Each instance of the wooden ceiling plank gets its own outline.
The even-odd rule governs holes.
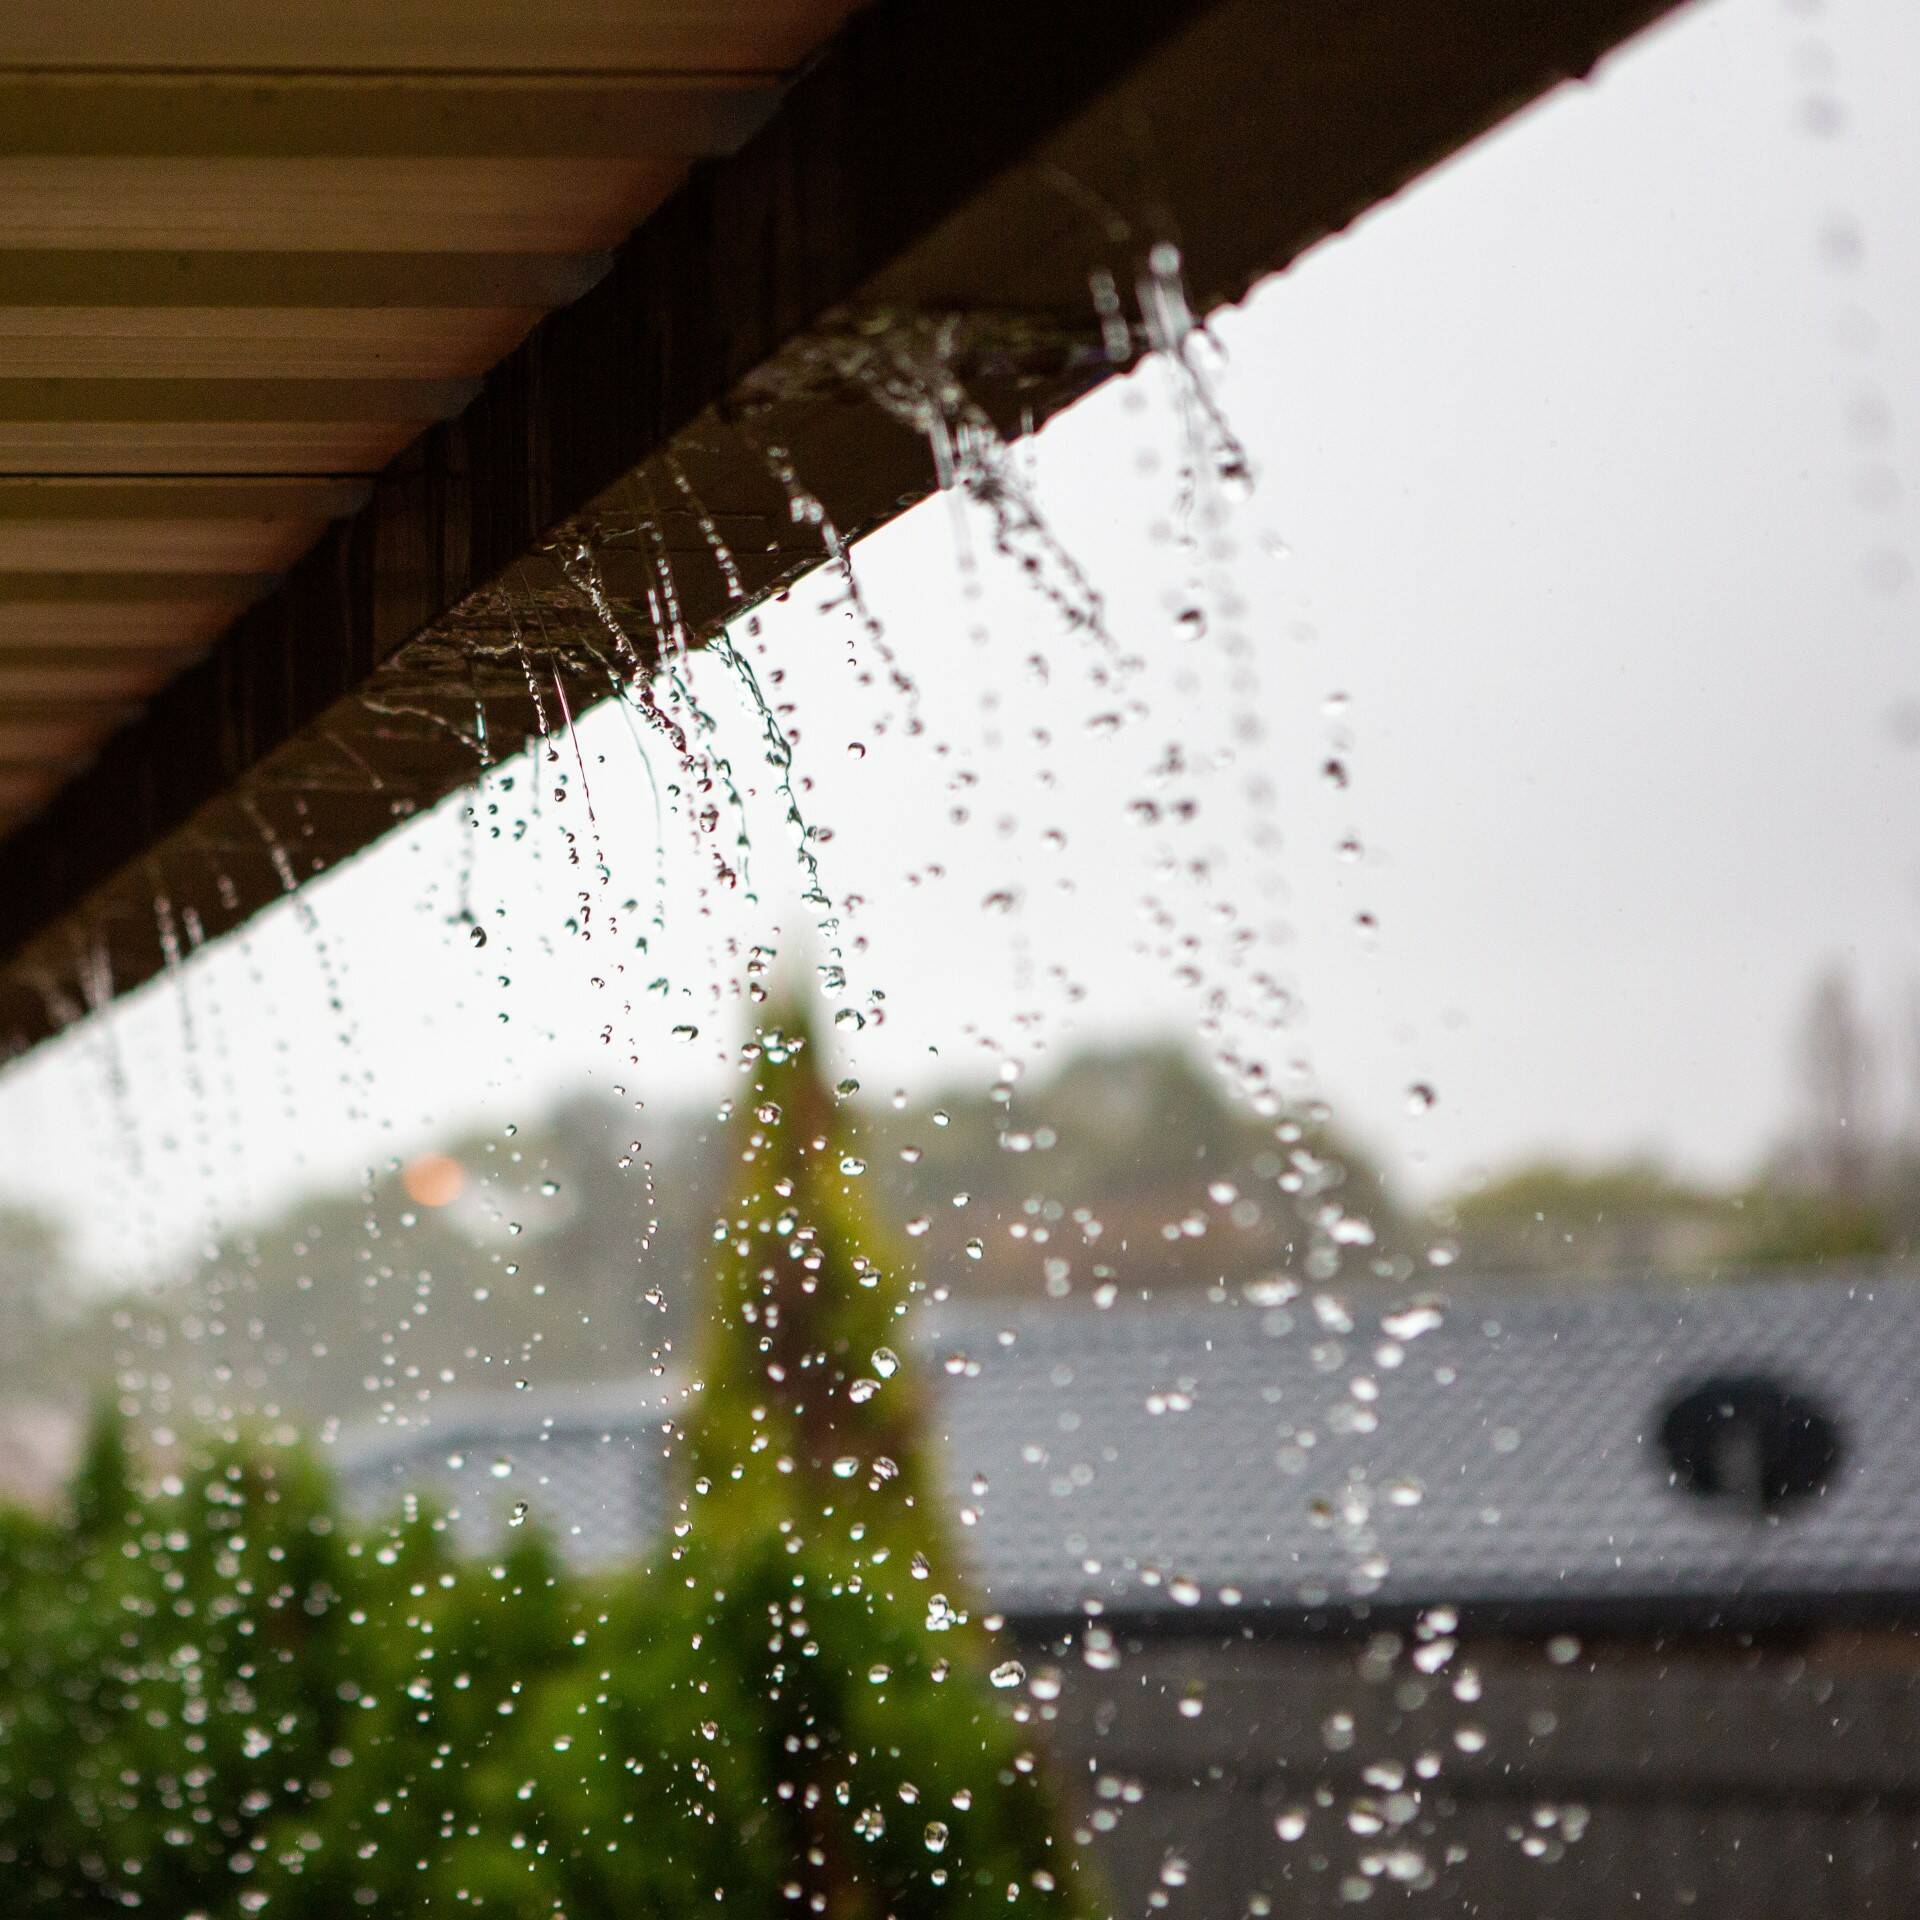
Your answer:
[[[40,658],[22,658],[10,650],[0,652],[0,698],[11,708],[15,702],[48,702],[122,699],[152,690],[178,669],[179,657],[171,652],[73,658],[53,648]]]
[[[116,721],[116,709],[24,715],[0,715],[0,765],[32,765],[69,758],[98,744]]]
[[[779,96],[773,76],[758,74],[404,75],[0,72],[0,153],[11,157],[272,158],[368,157],[625,160],[647,157],[714,158],[732,152],[770,116]]]
[[[325,521],[352,513],[365,503],[369,489],[365,484],[319,476],[227,476],[206,480],[64,477],[0,479],[0,528],[18,522],[172,518],[255,519],[272,522],[295,516]]]
[[[67,573],[79,568],[146,573],[253,573],[284,570],[311,546],[325,528],[326,519],[38,519],[12,522],[0,515],[0,569],[18,573]]]
[[[0,154],[0,249],[223,249],[272,252],[405,250],[509,253],[598,251],[614,245],[661,202],[686,171],[681,158],[606,159],[286,158],[265,157],[173,158],[72,157]]]
[[[522,340],[541,314],[539,307],[406,308],[28,307],[0,304],[0,364],[13,376],[213,378],[242,376],[430,379],[480,376]],[[0,279],[0,302],[8,292]]]
[[[377,472],[430,423],[419,422],[302,422],[17,423],[0,431],[0,475],[170,474],[212,476],[237,472],[272,472],[366,476]]]
[[[35,607],[48,610],[78,605],[102,606],[172,603],[187,609],[216,604],[229,607],[246,605],[278,583],[279,573],[267,571],[245,574],[223,570],[198,575],[182,572],[122,572],[99,569],[76,569],[59,575],[0,571],[0,617]]]
[[[37,658],[52,646],[65,658],[77,655],[112,657],[141,655],[175,662],[198,655],[219,632],[242,614],[256,596],[220,597],[204,590],[199,598],[175,600],[84,599],[0,601],[0,659]],[[231,596],[233,583],[219,583]]]
[[[205,248],[17,247],[0,237],[0,298],[8,309],[191,309],[250,313],[280,309],[392,312],[396,310],[526,308],[545,310],[573,302],[605,276],[612,258],[606,251],[566,251],[550,240],[530,251],[453,251],[438,234],[421,237],[432,250],[397,251],[393,234],[371,248],[290,252],[213,245]]]
[[[346,71],[617,71],[637,68],[694,71],[790,70],[849,15],[856,0],[508,0],[272,0],[56,0],[0,8],[0,68],[295,69]]]
[[[453,417],[476,395],[478,382],[470,380],[388,380],[239,378],[206,380],[23,378],[0,377],[0,444],[16,424],[48,423],[146,425],[177,422],[225,423],[430,421]]]
[[[57,766],[43,769],[10,769],[0,773],[0,811],[10,820],[23,817],[56,789],[69,769]]]

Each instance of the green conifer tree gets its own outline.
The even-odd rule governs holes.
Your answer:
[[[735,1117],[736,1184],[721,1224],[699,1403],[684,1440],[687,1499],[678,1571],[702,1616],[698,1650],[711,1685],[747,1707],[747,1724],[704,1716],[710,1737],[700,1776],[686,1781],[690,1804],[761,1797],[786,1909],[851,1920],[1017,1913],[1084,1914],[1092,1902],[1057,1820],[1030,1730],[1010,1712],[1019,1673],[971,1618],[937,1507],[920,1391],[899,1325],[909,1284],[864,1205],[864,1167],[802,1015],[788,1008],[749,1051],[746,1090]]]

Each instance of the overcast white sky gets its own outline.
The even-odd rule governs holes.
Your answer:
[[[831,891],[856,893],[854,991],[881,986],[888,1018],[848,1048],[868,1090],[1058,1053],[1091,1034],[1195,1030],[1207,985],[1232,989],[1227,1038],[1285,1075],[1294,1063],[1358,1132],[1427,1185],[1531,1152],[1661,1150],[1708,1171],[1740,1168],[1784,1123],[1789,1022],[1814,970],[1840,958],[1888,1009],[1920,969],[1920,670],[1910,443],[1920,391],[1920,117],[1910,110],[1920,22],[1907,0],[1709,0],[1464,156],[1219,320],[1221,397],[1260,474],[1256,494],[1192,547],[1165,537],[1183,444],[1164,368],[1094,396],[1020,456],[1053,529],[1106,594],[1119,644],[1147,661],[1122,697],[1093,683],[1100,656],[1021,586],[990,571],[969,597],[949,501],[932,501],[859,549],[859,578],[917,692],[927,737],[902,739],[898,698],[862,689],[845,664],[848,623],[825,583],[766,616],[762,670],[784,668]],[[750,722],[724,722],[760,821],[759,908],[700,899],[684,832],[671,830],[669,930],[653,956],[564,931],[574,885],[554,823],[586,831],[577,793],[513,847],[483,847],[471,883],[492,935],[480,952],[450,923],[467,833],[451,808],[316,886],[312,902],[351,1009],[340,1032],[305,932],[282,910],[193,968],[194,1056],[182,1052],[178,996],[166,986],[0,1078],[10,1192],[71,1214],[89,1256],[114,1265],[485,1117],[531,1118],[558,1087],[619,1079],[658,1106],[718,1086],[739,1022],[710,992],[740,970],[724,944],[802,926]],[[650,896],[655,855],[647,792],[619,714],[582,729],[615,898]],[[1245,1017],[1250,975],[1264,969],[1291,990],[1298,1013],[1279,1031]],[[738,710],[713,662],[700,665],[702,696]],[[1432,1113],[1407,1111],[1414,1081],[1438,1090]],[[1189,771],[1155,774],[1177,742]]]

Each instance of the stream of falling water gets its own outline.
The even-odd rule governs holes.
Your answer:
[[[750,1227],[718,1210],[688,1236],[687,1217],[714,1200],[683,1144],[688,1110],[658,1096],[684,1059],[719,1063],[710,1133],[737,1119],[757,1073],[801,1044],[762,1025],[805,968],[828,1013],[829,1105],[849,1192],[913,1178],[952,1115],[862,1090],[865,1061],[971,1050],[996,1063],[983,1102],[995,1157],[1036,1157],[1030,1190],[956,1246],[954,1272],[1019,1256],[1044,1278],[1045,1298],[1103,1314],[1123,1303],[1124,1254],[1073,1191],[1055,1191],[1043,1157],[1078,1143],[1029,1112],[1029,1090],[1083,997],[1091,956],[1051,950],[1030,914],[1041,888],[1074,902],[1113,843],[1141,879],[1137,943],[1180,989],[1211,1068],[1271,1141],[1269,1185],[1300,1220],[1299,1279],[1263,1278],[1242,1291],[1274,1328],[1294,1307],[1343,1380],[1329,1431],[1368,1433],[1406,1348],[1329,1290],[1372,1252],[1366,1219],[1346,1209],[1269,914],[1281,900],[1277,832],[1263,825],[1245,851],[1206,843],[1208,795],[1239,776],[1263,824],[1274,812],[1258,715],[1270,699],[1232,582],[1252,469],[1229,425],[1167,249],[1156,249],[1138,289],[1138,339],[1110,282],[1093,293],[1110,352],[1165,369],[1182,450],[1166,543],[1186,555],[1168,632],[1142,645],[1050,519],[1011,445],[967,389],[959,333],[916,326],[833,349],[837,376],[926,439],[954,527],[954,562],[983,668],[974,717],[928,698],[827,509],[780,444],[759,447],[796,523],[817,529],[832,582],[818,612],[845,625],[860,718],[848,759],[891,754],[887,776],[941,789],[951,845],[1010,872],[950,917],[1010,981],[1005,1013],[986,1017],[872,955],[862,925],[886,873],[831,871],[836,822],[816,805],[778,642],[747,604],[738,564],[682,467],[664,462],[665,488],[693,520],[735,617],[712,635],[690,631],[658,497],[642,486],[631,502],[647,614],[638,634],[607,588],[596,536],[571,534],[553,552],[572,602],[518,579],[484,661],[522,676],[532,730],[523,758],[495,750],[501,705],[484,697],[475,653],[471,729],[414,704],[369,704],[446,730],[475,756],[475,786],[422,832],[429,904],[476,1005],[496,1006],[494,1082],[510,1096],[563,1017],[543,984],[582,975],[619,1133],[571,1161],[530,1122],[449,1130],[448,1146],[373,1155],[340,1220],[303,1194],[286,1217],[310,1363],[331,1363],[331,1339],[368,1354],[360,1387],[389,1433],[459,1429],[456,1394],[584,1392],[633,1337],[626,1309],[643,1304],[642,1364],[674,1409],[691,1401],[691,1266]],[[204,1252],[192,1325],[217,1366],[199,1400],[231,1420],[279,1415],[268,1319],[276,1258],[219,1199],[218,1138],[243,1135],[242,1081],[219,1010],[198,993],[201,938],[160,888],[152,909],[174,1007]],[[363,1134],[394,1131],[333,933],[317,913],[286,836],[252,799],[245,807],[315,972],[337,1042],[345,1121]],[[1361,1477],[1324,1504],[1350,1596],[1365,1599],[1385,1577],[1396,1498]],[[1056,703],[1070,681],[1093,695],[1083,727],[1108,790],[1091,847],[1071,843],[1056,766]],[[513,1496],[507,1525],[561,1526],[547,1414],[490,1445],[487,1475]],[[85,975],[118,1137],[135,1185],[149,1180],[103,973]],[[1226,1232],[1242,1194],[1188,1167],[1182,1208],[1129,1231],[1170,1245]],[[170,1421],[189,1401],[153,1358],[172,1351],[183,1379],[195,1362],[155,1336],[123,1346],[124,1373]],[[1066,645],[1004,644],[986,612],[989,576],[1012,585]],[[1182,708],[1241,717],[1203,750],[1145,690],[1165,642]],[[630,1223],[617,1277],[602,1284],[579,1249],[598,1211]],[[1010,1662],[1016,1724],[1048,1720],[1058,1684]],[[941,890],[960,854],[915,846],[899,884]],[[882,1397],[900,1358],[884,1343],[859,1362],[857,1405]],[[1120,1663],[1115,1639],[1093,1614],[1071,1652],[1096,1673]],[[953,1278],[913,1274],[894,1312],[955,1305]],[[1185,1605],[1201,1588],[1187,1568],[1146,1564],[1130,1573]],[[1010,1323],[987,1354],[955,1350],[945,1372],[973,1380],[1018,1342]],[[1344,1809],[1392,1801],[1396,1833],[1425,1789],[1402,1778]],[[876,1491],[898,1470],[884,1456],[831,1469]],[[1443,1621],[1408,1656],[1430,1675],[1451,1655]],[[1344,786],[1354,750],[1342,709],[1327,739]],[[915,1188],[899,1223],[905,1243],[934,1233]],[[617,708],[629,755],[621,767],[593,705]],[[457,1489],[469,1443],[451,1439],[438,1455]],[[877,1290],[893,1275],[862,1257],[849,1286]],[[544,875],[564,864],[566,897],[555,927]],[[1273,1085],[1267,1044],[1285,1034],[1287,1085]],[[972,1527],[991,1494],[977,1473],[962,1522]],[[971,1193],[938,1196],[971,1229]],[[519,883],[538,911],[493,905]],[[952,1843],[944,1820],[924,1826],[935,1855]],[[769,1308],[757,1337],[775,1351],[779,1314]],[[1242,1305],[1223,1280],[1206,1299]],[[810,735],[839,722],[804,711]]]

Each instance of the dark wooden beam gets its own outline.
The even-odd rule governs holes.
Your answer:
[[[777,440],[847,534],[875,526],[935,486],[928,445],[836,372],[847,349],[928,316],[954,316],[958,376],[1008,428],[1045,417],[1142,350],[1138,326],[1117,343],[1095,315],[1090,276],[1133,290],[1157,249],[1178,245],[1188,298],[1203,311],[1230,299],[1667,10],[1669,0],[971,0],[876,0],[798,83],[770,124],[732,159],[704,166],[619,252],[606,279],[537,329],[458,418],[428,432],[381,476],[365,509],[343,522],[0,852],[0,1030],[24,1047],[49,1029],[49,1006],[82,1004],[75,968],[97,955],[121,990],[162,965],[151,902],[160,889],[218,933],[280,894],[269,831],[303,874],[323,869],[472,776],[475,701],[504,741],[532,725],[518,666],[475,649],[539,615],[561,669],[605,683],[569,636],[592,623],[543,547],[563,521],[588,527],[615,572],[642,568],[633,527],[651,517],[682,555],[699,555],[700,534],[676,499],[679,475],[739,534],[734,557],[749,598],[772,591],[819,561],[818,535],[794,521],[764,453]],[[734,610],[718,568],[689,559],[679,570],[679,599],[698,636]],[[619,584],[637,632],[646,621],[632,580]]]

